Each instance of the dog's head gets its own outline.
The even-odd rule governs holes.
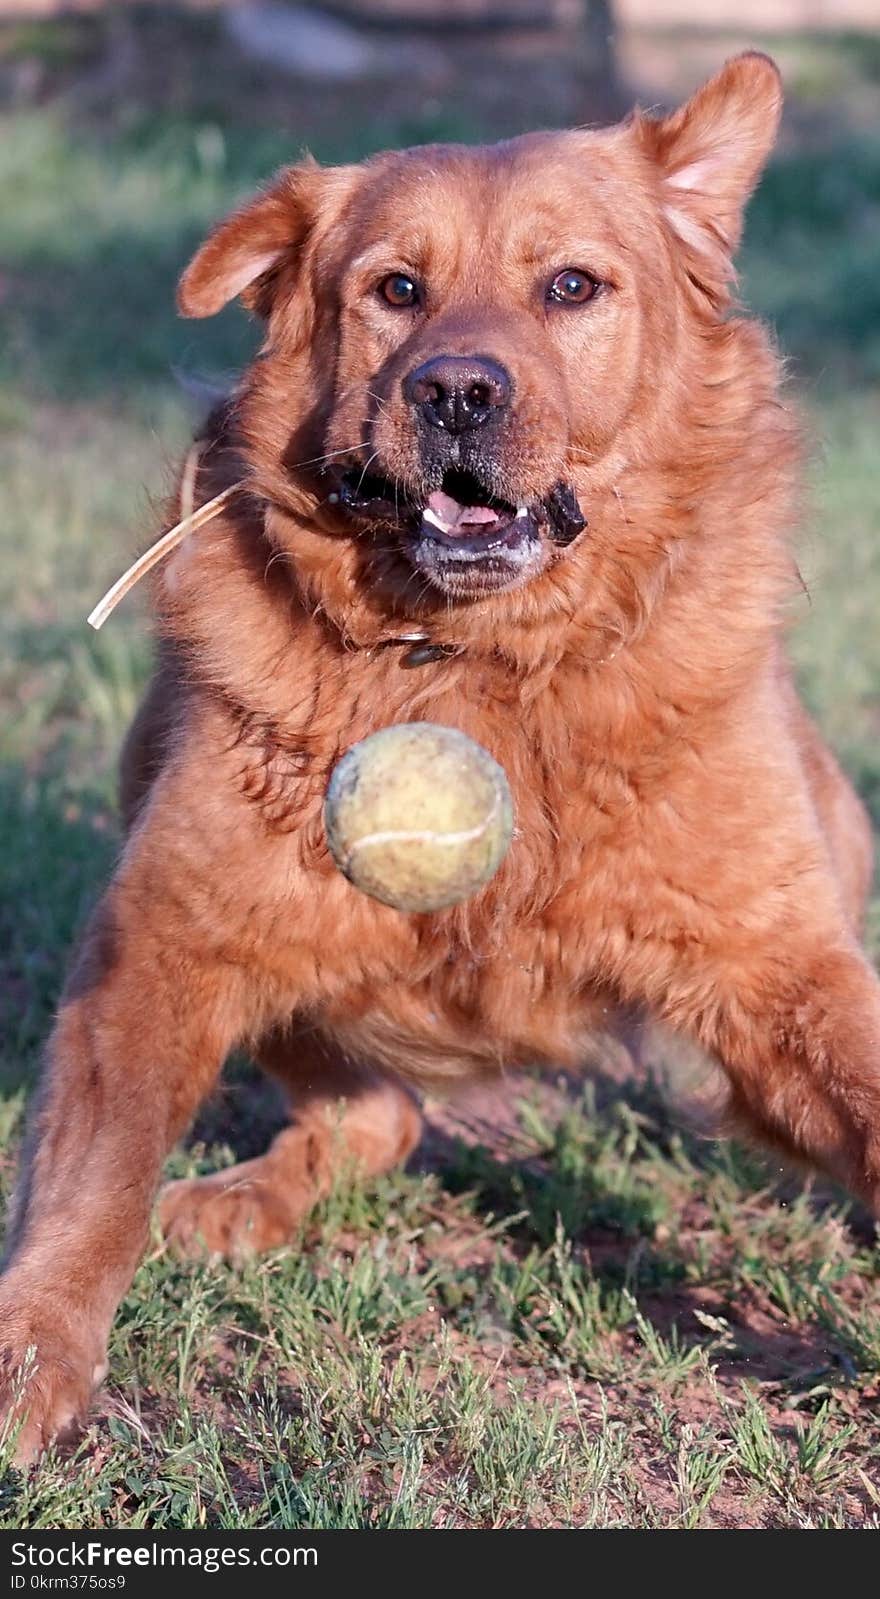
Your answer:
[[[381,550],[385,577],[460,603],[521,588],[589,544],[593,504],[618,481],[627,463],[675,451],[677,419],[694,365],[681,354],[705,345],[723,325],[742,210],[774,139],[781,101],[778,72],[766,57],[751,53],[733,60],[684,107],[664,120],[635,115],[614,129],[535,134],[487,148],[437,146],[384,154],[357,166],[323,169],[309,161],[282,172],[269,190],[220,226],[196,255],[181,281],[179,302],[184,315],[207,316],[238,295],[268,320],[266,343],[246,382],[241,413],[256,484],[275,504],[285,504],[285,484],[317,472],[339,534]]]

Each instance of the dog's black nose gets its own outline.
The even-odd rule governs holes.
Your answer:
[[[502,365],[484,356],[470,357],[439,355],[423,363],[403,380],[404,399],[416,407],[429,424],[453,434],[459,434],[497,419],[510,402],[512,387],[510,376]]]

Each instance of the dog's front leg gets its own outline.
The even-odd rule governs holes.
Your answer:
[[[55,1027],[11,1222],[6,1268],[0,1283],[0,1413],[20,1428],[16,1459],[24,1463],[85,1410],[93,1387],[105,1372],[107,1339],[114,1312],[132,1277],[147,1238],[151,1206],[164,1157],[210,1086],[244,1023],[242,980],[235,966],[208,958],[176,921],[175,910],[156,893],[155,859],[148,893],[144,893],[146,865],[122,873],[98,911],[83,946]]]
[[[732,1119],[770,1145],[833,1176],[880,1216],[880,983],[843,923],[820,941],[798,929],[768,941],[751,956],[689,970],[684,962],[671,977],[660,1010],[667,1020],[692,1034],[721,1064],[730,1082]]]
[[[880,1217],[880,984],[867,962],[842,931],[840,939],[797,960],[790,968],[775,971],[769,988],[758,973],[717,1018],[714,1044],[731,1083],[733,1114],[764,1139],[824,1170],[860,1198]]]

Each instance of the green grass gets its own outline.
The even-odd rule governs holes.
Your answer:
[[[299,1245],[242,1269],[180,1266],[156,1248],[141,1267],[114,1328],[110,1380],[78,1449],[57,1452],[27,1481],[9,1467],[0,1478],[0,1526],[199,1527],[880,1527],[880,1295],[873,1235],[829,1194],[778,1189],[752,1153],[692,1137],[663,1081],[648,1092],[525,1091],[516,1133],[485,1148],[464,1137],[440,1139],[422,1165],[359,1193],[336,1193],[310,1222]],[[5,115],[0,130],[0,240],[8,334],[0,351],[0,465],[4,487],[0,613],[0,1169],[9,1186],[26,1088],[32,1083],[73,936],[111,867],[118,840],[113,809],[114,756],[148,668],[149,647],[138,603],[129,602],[98,637],[84,626],[85,613],[140,540],[191,424],[169,368],[224,372],[243,360],[253,335],[236,312],[201,327],[176,322],[171,301],[175,274],[208,221],[307,141],[328,157],[361,153],[373,144],[468,131],[459,114],[346,119],[344,101],[316,127],[290,119],[279,131],[244,94],[221,129],[216,105],[190,97],[174,108],[138,103],[131,115],[74,120],[56,104]],[[838,106],[827,137],[779,157],[752,211],[745,260],[746,295],[777,327],[818,443],[801,558],[811,597],[798,606],[794,650],[804,691],[880,819],[880,474],[880,141],[843,124]],[[238,1067],[225,1104],[202,1117],[196,1139],[169,1162],[176,1175],[224,1162],[247,1125],[247,1079]],[[68,63],[81,46],[67,32],[43,51]],[[813,78],[804,104],[824,106]]]
[[[880,1526],[880,1428],[873,1408],[880,1365],[874,1254],[854,1241],[833,1209],[819,1217],[803,1195],[785,1210],[731,1150],[692,1147],[668,1125],[624,1102],[600,1112],[589,1096],[569,1107],[559,1128],[542,1129],[540,1113],[524,1105],[521,1156],[508,1171],[488,1154],[463,1149],[438,1172],[396,1176],[363,1193],[335,1195],[312,1220],[299,1246],[244,1268],[179,1266],[157,1248],[141,1268],[118,1318],[111,1349],[113,1384],[77,1452],[54,1453],[27,1482],[10,1470],[0,1485],[0,1518],[6,1526],[282,1527],[761,1526],[813,1527]],[[574,1171],[592,1171],[591,1195],[570,1233],[560,1219],[546,1240],[553,1201],[564,1216]],[[521,1208],[524,1163],[544,1192],[535,1217]],[[176,1171],[196,1169],[205,1152],[199,1148],[173,1160]]]

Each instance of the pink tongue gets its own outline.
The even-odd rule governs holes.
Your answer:
[[[498,520],[498,513],[487,506],[464,506],[451,496],[441,491],[435,491],[428,498],[427,505],[444,525],[446,531],[453,534],[468,527],[493,523]]]

